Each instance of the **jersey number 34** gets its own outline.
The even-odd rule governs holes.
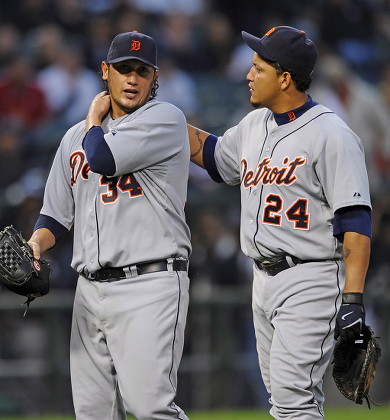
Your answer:
[[[102,202],[105,204],[110,204],[115,202],[118,198],[118,190],[124,193],[128,193],[130,198],[137,197],[143,195],[143,191],[141,187],[133,174],[129,173],[118,177],[109,178],[103,175],[100,179],[100,185],[107,187],[107,192],[101,195]]]

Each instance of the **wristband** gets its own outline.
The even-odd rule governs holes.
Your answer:
[[[342,304],[359,304],[363,306],[363,294],[361,293],[355,292],[351,293],[343,293],[342,296]]]

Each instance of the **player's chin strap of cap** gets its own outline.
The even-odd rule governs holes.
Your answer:
[[[272,276],[276,275],[282,271],[293,267],[297,265],[307,263],[314,262],[318,262],[331,261],[326,259],[318,259],[302,260],[296,257],[288,255],[283,256],[270,259],[267,259],[260,261],[255,260],[255,264],[260,270],[264,271],[267,275]]]

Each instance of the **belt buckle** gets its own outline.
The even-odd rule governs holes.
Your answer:
[[[109,282],[111,279],[111,277],[101,278],[98,276],[93,280],[100,282],[98,283]]]
[[[261,269],[268,275],[273,276],[274,274],[274,270],[271,268],[274,267],[277,262],[278,261],[263,260],[260,264]]]
[[[95,273],[85,274],[82,275],[88,279],[88,280],[92,281],[96,281],[97,279],[96,271]]]
[[[107,282],[112,278],[108,275],[106,275],[102,276],[100,272],[99,274],[99,270],[94,273],[93,272],[93,276],[92,280],[100,283],[105,282]]]
[[[280,261],[280,260],[273,261],[271,260],[264,260],[260,262],[261,267],[264,268],[264,269],[273,265]]]
[[[280,272],[290,267],[285,257],[281,257],[281,258],[273,260],[263,260],[260,264],[261,269],[268,275],[273,276],[274,276]]]

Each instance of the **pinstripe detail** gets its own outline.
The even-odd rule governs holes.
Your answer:
[[[100,262],[100,243],[99,226],[99,221],[97,215],[98,211],[97,210],[97,206],[96,197],[94,202],[95,208],[95,214],[96,224],[97,230],[96,228],[97,236],[97,256],[98,262],[100,267],[103,267],[101,263]]]
[[[259,231],[259,212],[260,214],[262,195],[264,186],[262,183],[261,188],[261,190],[259,196],[259,204],[257,213],[256,218],[256,230],[253,237],[253,241],[256,248],[260,256],[265,257],[261,254],[260,250],[257,245],[256,241],[256,237]],[[271,113],[269,113],[268,117],[265,124],[266,132],[262,147],[260,153],[259,157],[259,161],[264,149],[267,137],[268,137],[268,126],[267,124],[271,116]],[[253,187],[251,187],[250,192],[252,188]]]
[[[181,285],[179,273],[175,272],[176,277],[178,286],[178,301],[177,305],[176,318],[174,328],[171,357],[172,357],[171,362],[171,366],[169,374],[169,380],[174,391],[174,392],[176,396],[176,389],[173,384],[171,378],[172,371],[174,366],[174,354],[176,338],[176,333],[179,317],[180,312],[181,294]],[[177,419],[181,420],[185,420],[185,417],[180,417],[180,412],[175,403],[172,400],[171,407],[171,408],[177,411]]]
[[[335,264],[337,265],[337,269],[336,278],[338,292],[334,302],[334,313],[332,317],[329,321],[329,327],[328,332],[325,336],[322,342],[320,350],[321,352],[320,359],[319,357],[318,361],[313,364],[310,374],[311,382],[310,388],[312,388],[313,384],[312,378],[312,374],[315,366],[322,360],[323,356],[323,346],[326,339],[329,335],[331,331],[331,323],[336,316],[337,314],[337,300],[339,297],[341,293],[340,282],[340,276],[339,278],[340,268],[339,261],[335,259],[334,260]],[[318,411],[320,415],[324,418],[325,418],[317,403],[315,399],[314,392],[313,395],[313,401],[316,406],[317,404]]]

